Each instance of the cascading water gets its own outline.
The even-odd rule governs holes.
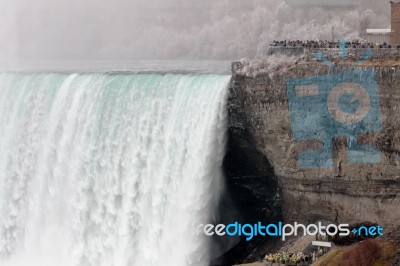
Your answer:
[[[209,265],[208,239],[196,233],[197,225],[212,220],[222,187],[221,167],[225,146],[227,87],[231,77],[222,75],[102,74],[63,75],[59,74],[1,74],[0,82],[0,264],[4,266],[94,266]]]

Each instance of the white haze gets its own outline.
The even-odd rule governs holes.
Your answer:
[[[331,39],[331,28],[335,27],[335,38],[357,38],[362,29],[367,27],[380,28],[389,28],[390,6],[388,1],[357,0],[355,9],[326,10],[319,8],[296,8],[281,0],[118,0],[0,0],[0,65],[15,64],[25,62],[83,60],[126,60],[149,59],[213,59],[228,60],[246,57],[254,57],[265,52],[267,43],[275,39]]]

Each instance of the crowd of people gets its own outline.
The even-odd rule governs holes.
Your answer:
[[[297,264],[305,265],[309,265],[316,261],[319,258],[324,254],[322,250],[317,251],[319,252],[314,252],[311,254],[304,254],[301,252],[296,254],[292,253],[280,252],[274,254],[270,254],[266,255],[264,260],[267,264],[268,265],[273,265],[274,263],[278,263],[288,265],[299,265]]]
[[[291,47],[320,48],[339,48],[341,44],[340,41],[316,40],[308,40],[304,41],[300,40],[291,40],[277,41],[275,40],[269,45],[275,47]],[[345,48],[400,48],[400,45],[393,46],[385,42],[380,44],[378,43],[373,43],[362,40],[355,40],[351,41],[345,41],[344,44]]]

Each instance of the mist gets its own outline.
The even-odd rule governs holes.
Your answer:
[[[1,64],[17,64],[23,62],[85,60],[83,61],[99,60],[175,59],[218,60],[232,60],[246,57],[251,58],[264,54],[270,42],[275,39],[331,39],[333,26],[335,39],[343,38],[358,39],[364,28],[390,28],[390,4],[386,1],[366,0],[348,1],[355,4],[354,9],[310,7],[304,8],[292,5],[285,1],[267,0],[116,0],[0,0],[0,48]]]

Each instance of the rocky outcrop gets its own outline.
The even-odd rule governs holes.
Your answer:
[[[230,123],[229,132],[231,140],[234,144],[231,153],[242,154],[245,158],[250,154],[262,154],[271,169],[262,171],[269,174],[270,178],[276,178],[278,186],[271,193],[278,193],[281,198],[274,202],[281,204],[283,217],[286,222],[298,222],[311,223],[317,220],[328,220],[340,223],[354,223],[368,221],[377,223],[388,229],[400,223],[400,70],[394,62],[400,57],[398,51],[390,50],[383,57],[374,55],[373,59],[354,66],[353,62],[357,61],[358,53],[344,65],[333,68],[315,60],[308,56],[303,56],[286,69],[284,73],[258,73],[255,77],[245,74],[243,62],[235,62],[232,67],[233,71],[229,110],[230,114]],[[381,125],[378,130],[354,132],[355,142],[360,145],[368,145],[379,151],[379,160],[375,162],[350,163],[347,151],[352,148],[347,136],[342,136],[338,133],[326,134],[317,131],[325,130],[329,125],[315,130],[316,139],[296,140],[289,104],[287,86],[289,80],[323,76],[322,82],[334,82],[328,76],[364,71],[372,73],[371,82],[376,81],[378,92],[379,115],[381,120]],[[299,158],[304,152],[319,150],[328,144],[319,138],[323,135],[331,139],[332,165],[328,167],[302,167]],[[269,192],[261,186],[260,180],[255,186],[243,183],[246,188],[262,195],[262,191]],[[340,61],[340,57],[336,56],[333,52],[327,56],[333,61]],[[334,104],[328,101],[324,103],[316,102],[318,106]],[[236,184],[240,187],[240,176],[236,176]],[[376,120],[365,123],[366,128]],[[275,197],[269,196],[269,205]],[[374,101],[371,96],[370,102]],[[360,79],[364,78],[361,74]]]

